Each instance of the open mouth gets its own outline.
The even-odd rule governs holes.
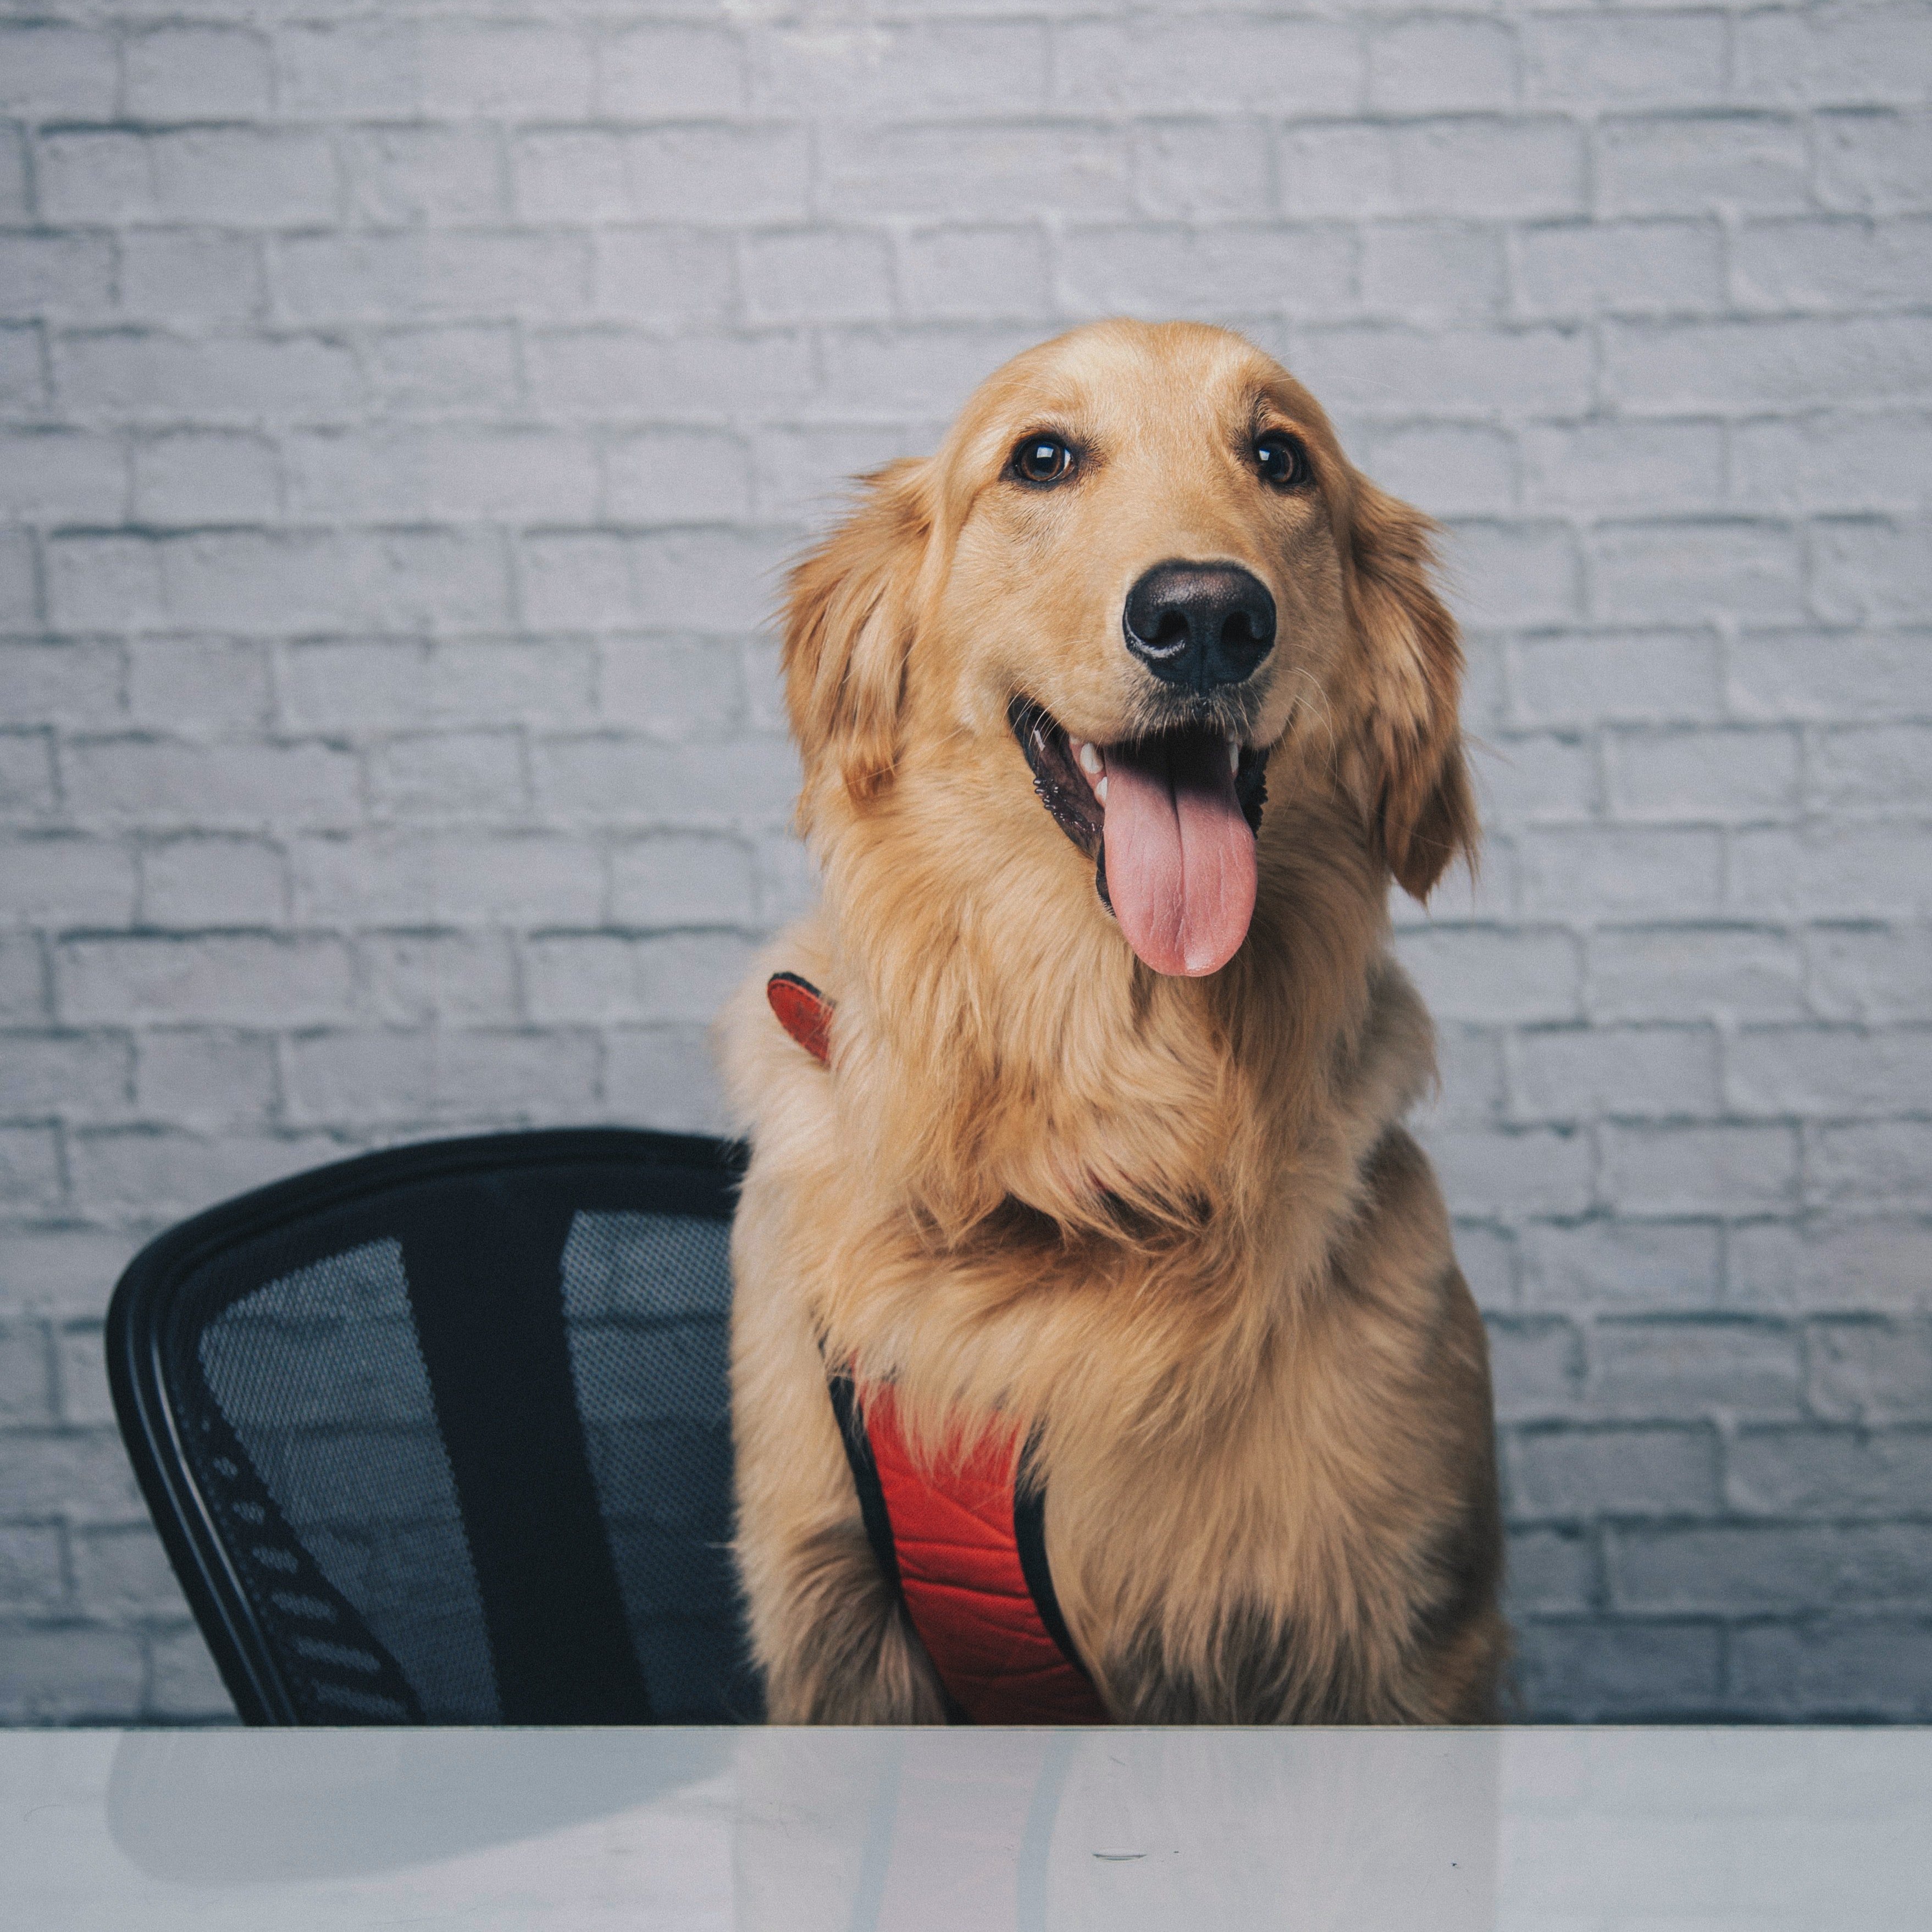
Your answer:
[[[1186,725],[1108,746],[1076,741],[1039,704],[1016,696],[1009,706],[1009,721],[1025,755],[1042,802],[1067,836],[1096,863],[1096,887],[1137,956],[1156,972],[1195,977],[1217,971],[1240,947],[1252,916],[1257,884],[1256,840],[1264,800],[1267,751],[1240,744],[1213,725]]]

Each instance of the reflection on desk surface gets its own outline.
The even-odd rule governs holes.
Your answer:
[[[1925,1730],[1081,1731],[664,1730],[0,1733],[0,1862],[11,1922],[46,1932],[112,1926],[118,1932],[353,1932],[398,1924],[484,1932],[718,1928],[717,1932],[1114,1932],[1246,1928],[1596,1932],[1670,1928],[1920,1932],[1932,1923],[1932,1735]]]

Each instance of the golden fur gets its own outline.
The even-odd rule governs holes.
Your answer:
[[[1460,651],[1430,583],[1430,525],[1352,469],[1316,401],[1270,358],[1218,329],[1107,322],[1040,346],[988,379],[930,460],[896,463],[792,579],[783,668],[804,770],[800,820],[824,872],[822,908],[774,944],[720,1022],[730,1086],[754,1148],[734,1235],[734,1390],[740,1571],[774,1720],[937,1720],[937,1679],[871,1558],[825,1386],[827,1358],[892,1381],[916,1440],[998,1418],[1037,1430],[1030,1474],[1046,1486],[1048,1553],[1066,1621],[1111,1712],[1138,1721],[1453,1721],[1489,1715],[1505,1648],[1486,1346],[1429,1166],[1399,1122],[1433,1075],[1429,1021],[1388,948],[1389,878],[1421,896],[1476,835],[1456,718]],[[1271,746],[1253,922],[1232,962],[1206,978],[1162,977],[1137,961],[1095,892],[1093,867],[1042,807],[1006,718],[1016,693],[1102,744],[1144,729],[1148,680],[1121,646],[1122,598],[1142,571],[1168,557],[1228,560],[1261,577],[1280,610],[1279,643],[1256,674],[1249,742]],[[783,1033],[765,1006],[765,976],[798,971],[837,1002],[829,1074]],[[1079,440],[1078,486],[1042,494],[1007,477],[1016,440],[1049,425]],[[1255,474],[1254,437],[1292,430],[1312,458],[1312,490],[1272,491]]]

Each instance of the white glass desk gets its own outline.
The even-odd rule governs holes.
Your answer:
[[[0,1925],[64,1932],[367,1932],[398,1925],[474,1932],[1141,1932],[1276,1928],[1353,1932],[1906,1932],[1932,1928],[1932,1730],[1747,1730],[817,1732],[811,1731],[0,1732]]]

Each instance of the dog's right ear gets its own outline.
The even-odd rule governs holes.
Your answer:
[[[890,780],[896,760],[907,658],[917,616],[921,575],[934,526],[927,464],[904,458],[862,479],[867,495],[852,514],[790,573],[782,664],[788,711],[808,778],[830,767],[856,802],[874,797]]]

